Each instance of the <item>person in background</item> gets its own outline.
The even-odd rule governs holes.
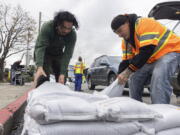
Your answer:
[[[15,84],[14,80],[15,82],[16,72],[18,70],[20,70],[25,67],[22,65],[20,65],[22,61],[20,60],[17,61],[15,61],[11,67],[10,80],[10,81],[13,86]]]
[[[67,11],[60,11],[55,15],[54,19],[44,23],[38,36],[35,47],[34,55],[35,62],[37,66],[37,69],[34,80],[34,86],[37,87],[43,83],[44,82],[49,80],[50,73],[55,75],[56,82],[63,84],[65,83],[65,77],[67,73],[67,68],[73,53],[76,41],[76,31],[79,27],[77,20],[73,14]]]
[[[83,57],[79,56],[78,60],[75,65],[74,67],[75,79],[75,91],[81,91],[81,87],[82,83],[83,72],[85,68],[85,66],[83,62],[82,63],[82,58]]]
[[[180,61],[180,37],[164,26],[157,21],[152,18],[147,18],[139,17],[135,14],[128,14],[126,15],[119,15],[114,18],[111,23],[111,28],[119,37],[123,38],[122,45],[123,56],[123,60],[119,66],[119,72],[118,79],[120,84],[124,84],[129,80],[130,96],[137,100],[142,101],[142,97],[144,86],[150,79],[150,89],[151,99],[153,104],[170,104],[170,99],[172,92],[172,87],[170,84],[170,78],[175,72],[177,68]]]

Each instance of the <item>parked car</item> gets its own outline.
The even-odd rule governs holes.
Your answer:
[[[87,75],[88,88],[92,90],[95,89],[95,86],[100,85],[107,86],[113,82],[116,78],[118,70],[119,63],[121,62],[121,57],[119,56],[112,56],[102,55],[94,60],[94,61],[88,70]]]
[[[68,65],[68,78],[67,78],[69,82],[75,82],[74,68],[74,66],[72,65]]]
[[[177,21],[174,25],[174,27],[172,29],[175,33],[180,35],[180,1],[174,1],[170,2],[166,2],[160,3],[154,6],[150,12],[148,16],[150,17],[154,17],[156,19],[167,19],[175,21]],[[178,68],[174,76],[172,76],[171,81],[171,83],[173,87],[173,91],[176,96],[180,96],[180,68]],[[180,67],[180,63],[179,62],[179,67]]]

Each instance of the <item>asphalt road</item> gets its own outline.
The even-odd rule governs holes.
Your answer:
[[[143,102],[148,103],[146,104],[151,104],[151,101],[150,94],[147,88],[144,89],[143,98]],[[171,99],[171,103],[169,103],[175,105],[180,106],[180,97],[177,97],[173,94],[172,93]],[[95,91],[93,90],[88,90],[87,85],[85,84],[82,85],[82,90],[85,92],[92,93]],[[105,88],[107,87],[105,86],[96,86],[95,90],[98,91],[100,91],[104,89]],[[129,89],[127,88],[125,88],[123,94],[123,96],[129,96]],[[75,84],[71,84],[71,88],[74,89],[73,86]]]

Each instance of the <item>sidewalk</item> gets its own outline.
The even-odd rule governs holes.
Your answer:
[[[11,85],[8,83],[0,83],[0,90],[1,94],[0,95],[0,135],[9,135],[13,126],[15,126],[23,116],[25,105],[26,107],[26,103],[27,95],[29,90],[33,90],[30,88],[32,87],[31,83],[27,83],[23,86],[17,86]]]
[[[0,83],[0,109],[4,108],[5,107],[10,103],[11,103],[20,97],[27,91],[30,89],[31,89],[31,83],[25,83],[25,85],[23,86],[16,85],[18,86],[11,85],[8,83]]]

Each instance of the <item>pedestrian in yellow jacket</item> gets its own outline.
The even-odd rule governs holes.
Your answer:
[[[82,57],[80,56],[78,59],[78,63],[77,61],[74,67],[75,77],[75,91],[81,91],[82,78],[84,69],[85,69],[85,67],[82,61]]]
[[[180,37],[164,26],[157,21],[152,18],[147,18],[139,17],[134,14],[129,14],[127,15],[118,15],[112,20],[111,27],[116,34],[120,37],[123,38],[122,45],[123,56],[122,57],[123,61],[119,64],[119,72],[118,79],[121,84],[125,83],[129,80],[130,96],[137,100],[142,101],[142,95],[145,83],[146,85],[150,79],[150,91],[152,103],[162,103],[166,104],[170,103],[170,99],[172,92],[172,88],[170,84],[170,78],[175,72],[178,66],[180,59]]]

